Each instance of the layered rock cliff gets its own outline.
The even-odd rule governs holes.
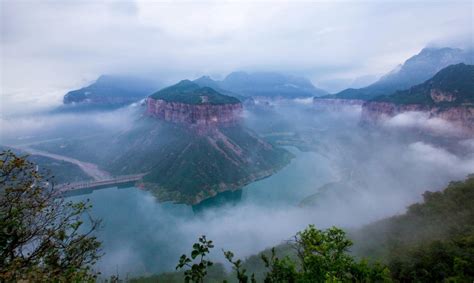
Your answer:
[[[440,118],[450,123],[454,127],[458,129],[460,134],[464,136],[474,136],[474,107],[470,106],[444,107],[431,106],[415,104],[399,105],[391,103],[370,101],[363,104],[362,108],[361,119],[361,124],[371,125],[378,124],[399,114],[409,112],[423,112],[428,114],[428,118]]]
[[[233,124],[237,122],[243,109],[242,104],[239,100],[233,97],[224,95],[208,87],[202,87],[190,81],[185,80],[173,86],[163,89],[147,98],[147,106],[146,113],[150,116],[169,122],[182,124],[194,127],[201,127],[224,126]]]
[[[413,87],[405,91],[400,91],[388,96],[381,96],[366,102],[362,106],[361,122],[365,124],[376,124],[380,122],[404,112],[422,112],[427,114],[428,118],[439,118],[448,122],[459,130],[461,135],[468,136],[474,136],[474,65],[459,64],[450,66],[442,70],[431,79],[419,85]]]
[[[201,125],[205,126],[218,125],[227,125],[237,122],[243,109],[241,103],[214,105],[205,103],[200,105],[175,102],[169,102],[159,99],[147,98],[147,108],[146,113],[151,116],[170,122],[187,124],[192,125]]]

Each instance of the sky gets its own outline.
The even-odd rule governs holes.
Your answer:
[[[275,71],[307,77],[317,86],[333,92],[351,86],[361,86],[375,80],[427,46],[469,47],[473,45],[473,1],[291,1],[149,1],[145,0],[53,1],[0,0],[1,6],[0,70],[2,109],[23,105],[38,105],[59,103],[65,92],[89,83],[102,74],[137,74],[149,76],[166,84],[186,78],[195,78],[206,74],[218,79],[233,71]]]

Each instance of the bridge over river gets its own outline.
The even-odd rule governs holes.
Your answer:
[[[131,175],[113,176],[108,172],[101,169],[95,164],[83,161],[70,157],[58,154],[48,152],[26,146],[17,146],[11,145],[7,147],[23,151],[32,155],[37,155],[63,161],[77,165],[82,171],[93,179],[92,181],[88,181],[60,184],[55,186],[59,193],[78,191],[86,189],[92,189],[101,188],[109,186],[120,185],[135,182],[143,178],[146,173],[135,174]]]
[[[88,189],[92,189],[102,187],[118,185],[122,184],[135,182],[141,179],[146,174],[142,173],[142,174],[127,175],[119,176],[114,177],[100,180],[89,181],[70,183],[56,185],[58,186],[54,187],[61,192],[68,192],[77,190]]]

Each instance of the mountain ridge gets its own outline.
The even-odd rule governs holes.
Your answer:
[[[449,122],[452,130],[456,130],[458,135],[466,136],[470,136],[474,135],[474,65],[468,65],[462,63],[449,66],[443,69],[430,79],[421,84],[414,86],[407,90],[399,91],[387,96],[379,96],[363,103],[362,107],[361,122],[364,124],[376,124],[380,122],[404,112],[422,112],[427,114],[428,118],[439,118]]]
[[[323,99],[348,99],[369,100],[377,96],[384,95],[388,95],[398,90],[404,90],[421,83],[429,79],[442,69],[450,65],[461,63],[474,64],[474,50],[464,50],[457,48],[443,47],[445,48],[424,48],[417,54],[409,58],[395,71],[391,71],[372,84],[366,87],[357,89],[349,88],[338,93],[321,97]]]
[[[267,97],[296,98],[326,95],[327,92],[314,86],[307,78],[287,75],[274,72],[259,72],[249,73],[242,71],[237,71],[229,74],[221,81],[214,80],[208,76],[203,76],[193,81],[199,84],[234,93],[242,96],[253,97],[263,96]]]
[[[89,85],[76,90],[69,91],[63,98],[63,109],[70,109],[74,107],[81,107],[86,110],[89,108],[118,108],[138,101],[144,98],[157,88],[158,83],[150,80],[129,76],[121,75],[101,75],[98,79]]]

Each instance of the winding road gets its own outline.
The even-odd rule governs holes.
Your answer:
[[[112,178],[111,174],[103,170],[99,169],[97,165],[92,163],[82,161],[69,157],[52,153],[47,152],[35,149],[29,147],[9,146],[10,147],[26,152],[32,155],[42,156],[58,160],[63,161],[77,165],[83,172],[92,178],[96,181],[106,180]]]

